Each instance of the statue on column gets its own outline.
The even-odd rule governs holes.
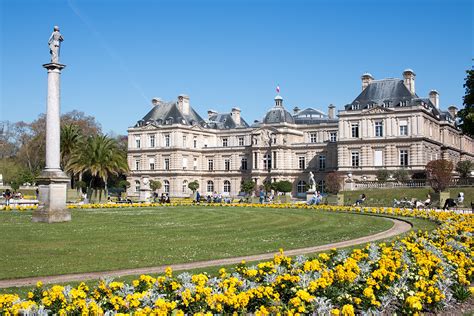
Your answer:
[[[48,43],[50,49],[51,59],[51,63],[59,63],[59,55],[61,42],[64,40],[61,33],[59,32],[59,28],[58,26],[54,26],[54,28],[53,32],[50,37]]]

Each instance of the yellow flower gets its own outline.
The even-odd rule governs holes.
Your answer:
[[[343,316],[353,316],[355,315],[353,305],[349,304],[347,304],[342,307],[342,311],[341,311]]]

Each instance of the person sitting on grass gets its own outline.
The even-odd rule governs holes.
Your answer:
[[[455,207],[458,205],[463,203],[464,199],[464,193],[462,192],[461,191],[458,195],[457,199],[448,198],[445,202],[444,207],[443,205],[443,210],[449,210],[450,207]]]
[[[354,206],[358,206],[362,204],[366,199],[366,195],[365,194],[361,194],[360,198],[357,200],[356,200],[355,204],[352,205]]]

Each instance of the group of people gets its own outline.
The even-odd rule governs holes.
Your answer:
[[[322,203],[322,196],[320,191],[317,191],[316,194],[315,194],[307,201],[307,205],[318,205]]]
[[[259,203],[262,204],[268,202],[273,202],[274,198],[274,194],[271,192],[265,192],[264,190],[260,190],[259,195]]]
[[[156,202],[158,201],[163,204],[167,203],[171,203],[171,202],[170,198],[169,193],[162,193],[160,198],[159,196],[158,193],[155,192],[153,195],[153,201]],[[159,197],[159,199],[157,198]]]

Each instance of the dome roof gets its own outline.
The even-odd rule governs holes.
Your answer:
[[[295,122],[293,116],[281,106],[275,106],[268,111],[263,121],[263,123],[268,124],[273,124],[282,123],[284,122],[294,124]]]

